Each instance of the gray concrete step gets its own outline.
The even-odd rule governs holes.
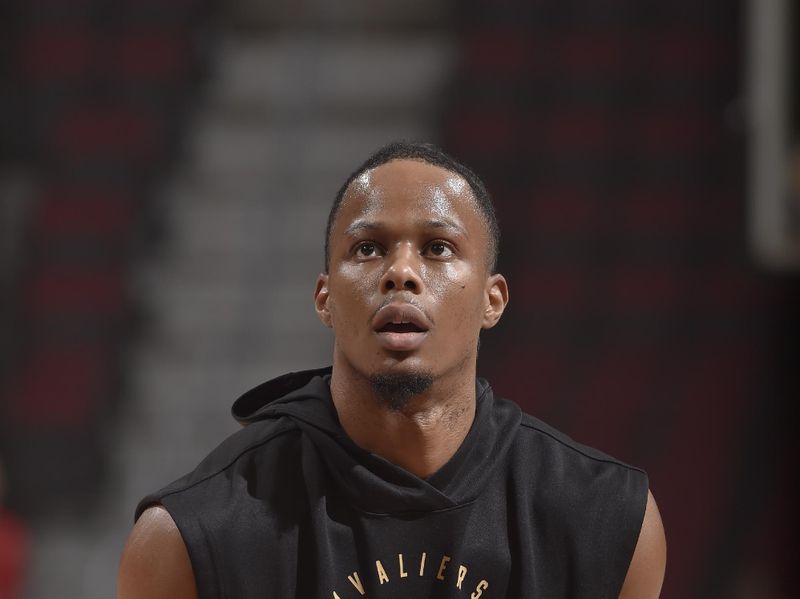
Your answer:
[[[453,63],[450,42],[441,32],[403,33],[404,23],[434,23],[440,2],[389,3],[382,0],[372,3],[315,4],[320,22],[303,34],[283,28],[260,40],[248,35],[225,40],[206,103],[196,115],[183,166],[162,193],[168,239],[154,262],[142,266],[133,285],[146,309],[148,325],[130,356],[129,395],[108,434],[113,471],[99,512],[79,523],[60,522],[37,531],[27,596],[39,599],[100,598],[113,594],[117,563],[137,499],[192,469],[214,446],[239,427],[229,415],[230,404],[239,394],[262,381],[287,372],[329,363],[333,337],[313,313],[313,286],[322,264],[323,237],[328,210],[342,180],[373,150],[393,138],[429,138],[438,99]],[[293,3],[259,3],[238,1],[235,11],[272,24],[309,22]],[[396,23],[400,29],[359,31],[359,23]],[[338,23],[347,23],[346,34],[333,32]]]

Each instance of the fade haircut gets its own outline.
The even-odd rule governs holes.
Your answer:
[[[450,156],[433,144],[420,142],[396,141],[384,146],[368,157],[364,163],[351,173],[337,193],[328,217],[325,236],[325,272],[329,270],[330,256],[330,240],[331,232],[345,194],[352,182],[363,173],[396,159],[418,160],[444,169],[460,176],[468,183],[475,201],[481,213],[489,235],[488,260],[488,268],[491,273],[495,272],[499,251],[500,231],[491,197],[481,179],[469,168]]]

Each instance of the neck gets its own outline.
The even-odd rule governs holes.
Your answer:
[[[450,375],[437,378],[425,392],[413,398],[400,410],[391,409],[375,392],[367,377],[355,371],[346,361],[335,356],[330,386],[333,400],[341,425],[350,438],[360,447],[382,457],[422,478],[427,478],[436,472],[455,454],[469,431],[475,416],[475,362],[470,360],[471,367],[456,368]]]

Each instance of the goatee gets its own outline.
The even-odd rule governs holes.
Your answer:
[[[423,393],[430,388],[434,380],[432,374],[428,372],[420,372],[416,373],[391,373],[370,375],[369,381],[375,393],[387,407],[394,411],[402,411],[413,398]]]

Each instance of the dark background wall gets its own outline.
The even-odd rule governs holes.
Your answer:
[[[26,179],[27,187],[6,199],[25,211],[17,220],[15,259],[5,274],[7,308],[3,315],[5,338],[0,385],[0,445],[8,466],[9,502],[21,512],[35,516],[61,509],[90,508],[104,475],[108,421],[113,417],[124,376],[124,354],[137,322],[131,266],[155,243],[161,216],[152,192],[169,172],[177,153],[185,119],[193,104],[190,92],[199,85],[205,66],[204,25],[207,21],[207,3],[97,2],[76,0],[69,2],[10,3],[6,8],[3,62],[5,134],[2,145],[6,177]]]
[[[403,19],[403,32],[439,30],[455,47],[455,62],[433,126],[443,146],[483,175],[495,199],[503,231],[500,267],[511,283],[511,304],[501,326],[484,337],[479,368],[501,393],[578,440],[647,469],[666,527],[670,555],[663,597],[797,597],[796,553],[797,445],[795,441],[800,292],[797,276],[758,269],[746,242],[746,126],[743,113],[744,12],[741,4],[728,2],[468,2],[442,9],[427,20]],[[218,50],[213,34],[224,12],[206,2],[74,2],[9,3],[2,8],[0,78],[0,177],[5,192],[2,235],[11,242],[3,263],[0,363],[0,457],[7,471],[6,504],[31,527],[46,527],[53,519],[87,519],[108,481],[108,459],[132,366],[125,356],[145,320],[138,305],[133,267],[169,237],[157,191],[183,157],[188,121]],[[315,149],[324,154],[338,152],[336,139]],[[273,35],[274,21],[257,26],[260,35]],[[355,37],[370,33],[350,24]]]
[[[745,597],[751,581],[784,564],[782,596],[796,596],[790,544],[797,520],[788,495],[798,460],[792,432],[797,398],[798,294],[797,278],[760,273],[748,252],[746,236],[744,121],[741,111],[744,16],[736,3],[546,2],[468,2],[458,18],[463,63],[443,119],[445,144],[485,175],[497,201],[504,237],[500,267],[511,282],[511,304],[501,328],[486,337],[482,350],[482,370],[508,396],[576,438],[646,467],[668,531],[669,561],[664,597]]]

